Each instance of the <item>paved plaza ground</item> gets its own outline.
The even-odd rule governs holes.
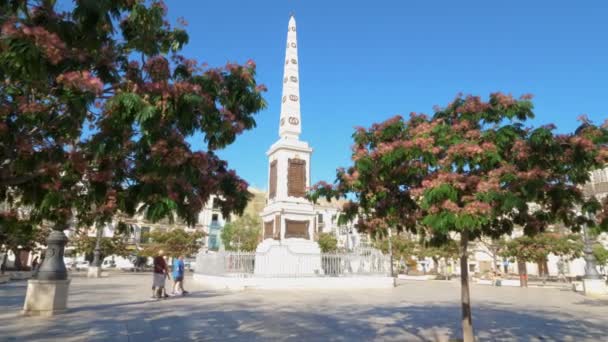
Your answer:
[[[254,290],[239,292],[213,291],[192,282],[188,276],[185,287],[193,292],[190,296],[158,301],[150,300],[151,274],[123,274],[117,273],[101,279],[90,279],[74,276],[70,290],[70,308],[67,313],[50,318],[24,317],[18,315],[25,297],[26,281],[21,281],[0,285],[0,341],[168,341],[201,340],[256,341],[390,341],[446,340],[460,338],[459,282],[453,281],[401,282],[397,288],[385,290],[329,291],[309,290],[275,291]],[[472,285],[474,323],[478,339],[484,341],[518,340],[523,341],[608,341],[608,300],[588,299],[565,288],[502,288],[478,285]]]

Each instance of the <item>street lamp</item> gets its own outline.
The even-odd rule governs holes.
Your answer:
[[[604,280],[598,272],[596,267],[597,261],[593,253],[592,244],[593,246],[593,240],[590,234],[588,224],[584,224],[583,230],[585,269],[585,275],[583,279],[583,285],[585,294],[592,295],[601,295],[607,292],[606,284]],[[607,168],[596,170],[591,173],[590,180],[583,188],[584,192],[587,197],[594,197],[600,200],[608,195],[608,166]],[[587,218],[591,219],[595,218],[589,213],[587,213]]]

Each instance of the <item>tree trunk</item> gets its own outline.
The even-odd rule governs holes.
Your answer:
[[[523,287],[527,287],[528,283],[527,268],[526,263],[519,260],[518,261],[518,271],[520,278],[520,286]]]
[[[433,266],[432,273],[435,274],[439,274],[439,258],[435,257],[432,257],[433,263],[434,263]]]
[[[20,249],[16,248],[13,248],[12,251],[14,255],[14,261],[13,268],[17,271],[18,271],[22,270],[22,266]]]
[[[8,250],[4,250],[6,251],[4,252],[0,266],[0,274],[4,274],[5,273],[7,258]]]
[[[463,342],[474,342],[474,334],[472,322],[472,318],[470,298],[469,283],[468,260],[468,254],[467,250],[468,246],[468,231],[464,230],[461,235],[461,255],[460,259],[461,265],[461,293],[462,315]]]

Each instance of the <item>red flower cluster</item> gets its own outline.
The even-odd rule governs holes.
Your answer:
[[[45,112],[48,108],[47,106],[41,103],[37,102],[20,102],[18,106],[19,111],[24,114]]]
[[[530,149],[525,142],[525,141],[521,140],[517,140],[513,145],[511,149],[511,153],[513,153],[518,160],[523,160],[527,159],[530,153]]]
[[[516,101],[511,94],[505,95],[507,94],[497,93],[492,93],[490,96],[491,99],[497,102],[497,104],[503,107],[504,108],[508,108],[512,106],[516,103]],[[528,95],[522,95],[525,96],[530,96]]]
[[[480,154],[484,153],[484,149],[479,145],[471,143],[466,142],[457,144],[450,146],[447,151],[448,156],[452,158],[458,156],[469,157],[473,157]]]
[[[169,64],[166,58],[162,56],[158,55],[147,60],[144,66],[144,70],[147,72],[154,81],[163,81],[168,79],[170,75]]]
[[[48,31],[41,26],[29,27],[25,26],[20,30],[24,35],[34,41],[35,45],[43,51],[51,63],[55,65],[62,61],[66,53],[66,44],[61,40],[57,34]]]
[[[94,76],[88,71],[72,71],[59,75],[56,80],[58,83],[63,85],[67,88],[77,91],[85,91],[93,93],[97,95],[101,94],[103,90],[103,82],[98,78]]]
[[[476,96],[472,96],[468,95],[463,104],[453,110],[457,113],[480,113],[488,110],[491,106],[487,103],[482,101],[480,97]]]

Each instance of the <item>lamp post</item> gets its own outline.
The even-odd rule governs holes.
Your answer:
[[[389,226],[388,231],[388,238],[389,236],[388,243],[389,256],[390,264],[390,276],[392,277],[394,276],[393,263],[392,240],[391,228]]]
[[[585,274],[583,278],[583,287],[585,294],[593,296],[606,294],[608,291],[606,283],[597,270],[597,261],[593,253],[592,244],[593,246],[593,239],[589,230],[588,224],[584,224],[583,229],[584,248],[583,248],[585,263]],[[590,181],[584,185],[583,189],[586,196],[601,199],[608,195],[608,167],[603,169],[593,171],[590,177]],[[587,218],[594,219],[588,212]]]
[[[103,234],[103,228],[98,227],[97,229],[96,236],[96,243],[93,255],[94,255],[92,265],[96,267],[100,267],[101,265],[101,246],[100,246]]]
[[[585,274],[584,279],[602,279],[596,268],[597,264],[597,260],[593,254],[592,246],[593,240],[590,236],[589,229],[587,223],[583,227],[583,234],[584,246],[583,250],[585,262]]]

